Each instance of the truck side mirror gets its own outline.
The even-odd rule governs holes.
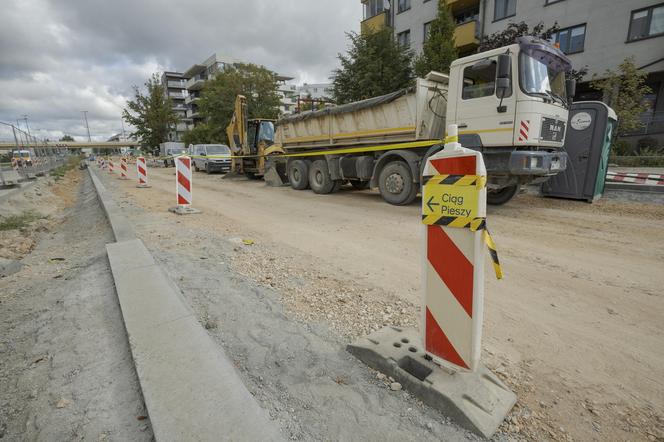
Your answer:
[[[566,92],[568,103],[572,104],[574,96],[576,92],[576,80],[574,79],[567,79],[566,82]]]
[[[510,89],[512,80],[511,75],[511,57],[505,53],[498,56],[496,86],[496,94],[499,99],[500,97],[500,103],[497,109],[497,113],[504,113],[507,111],[506,106],[501,105],[504,97],[505,97]]]
[[[510,70],[511,62],[511,57],[506,54],[502,54],[498,56],[497,71],[497,78],[505,78],[509,79],[511,76],[511,68]]]

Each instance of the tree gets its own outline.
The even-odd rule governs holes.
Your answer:
[[[519,23],[511,23],[502,31],[496,32],[484,38],[481,42],[479,48],[480,52],[498,48],[516,43],[519,37],[528,36],[533,36],[542,40],[551,41],[554,34],[558,32],[560,28],[557,22],[545,29],[543,21],[531,28],[523,21]],[[588,71],[588,67],[584,66],[577,70],[573,68],[566,73],[566,79],[576,79],[577,83],[582,81]]]
[[[61,137],[59,141],[64,142],[71,142],[75,141],[74,138],[69,135],[63,135],[65,136]]]
[[[412,52],[407,48],[397,43],[390,27],[379,31],[363,34],[353,32],[346,34],[351,42],[346,55],[338,54],[341,67],[333,72],[333,92],[334,100],[337,104],[341,104],[364,99],[389,93],[408,86],[412,83],[413,74],[412,67]]]
[[[227,141],[225,130],[233,115],[236,95],[245,95],[247,102],[248,118],[257,118],[276,119],[279,114],[280,98],[277,92],[278,84],[276,74],[264,67],[253,64],[238,63],[227,67],[213,78],[205,83],[198,106],[199,112],[205,119],[205,124],[197,126],[192,134],[186,136],[185,140],[203,140],[210,143],[217,143]]]
[[[415,59],[414,65],[416,76],[423,77],[431,71],[448,72],[450,64],[458,57],[458,52],[455,46],[454,35],[454,31],[456,24],[446,1],[440,0],[438,3],[438,10],[437,17],[431,23],[423,47],[422,54]]]
[[[607,69],[603,75],[599,76],[595,73],[591,82],[591,87],[602,92],[606,104],[615,110],[618,118],[617,130],[613,133],[616,137],[625,135],[643,127],[643,122],[639,118],[641,114],[649,109],[649,104],[644,100],[644,96],[652,92],[645,83],[647,72],[637,69],[634,56],[630,56],[619,65],[617,72]]]
[[[517,23],[511,23],[502,31],[496,32],[485,37],[481,42],[479,48],[479,52],[485,51],[498,48],[516,43],[518,38],[524,36],[533,36],[547,41],[551,40],[553,35],[561,29],[556,21],[550,28],[544,29],[544,23],[540,22],[531,29],[524,21]]]
[[[137,138],[143,149],[153,152],[157,150],[160,143],[167,141],[169,131],[171,126],[177,124],[178,119],[172,108],[171,100],[166,96],[165,87],[161,83],[158,74],[154,73],[145,84],[146,94],[143,94],[137,86],[133,87],[135,98],[127,102],[127,107],[123,111],[123,119],[137,129],[130,135]]]
[[[221,142],[220,137],[219,139],[220,133],[218,130],[213,134],[210,126],[206,123],[200,123],[193,128],[187,131],[183,134],[182,138],[182,142],[187,146],[191,144],[215,144]]]

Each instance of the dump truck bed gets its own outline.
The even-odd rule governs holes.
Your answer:
[[[432,73],[425,79],[418,79],[415,86],[385,95],[343,105],[286,117],[277,121],[275,141],[287,151],[300,151],[342,146],[373,144],[382,144],[433,139],[441,139],[444,135],[448,77],[442,74]]]

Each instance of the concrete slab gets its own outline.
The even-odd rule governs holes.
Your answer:
[[[136,239],[107,245],[107,251],[138,375],[155,436],[158,441],[194,440],[199,441],[234,440],[282,440],[278,428],[245,387],[232,364],[199,323],[174,286],[163,273],[141,241]]]
[[[135,235],[132,227],[126,220],[108,192],[102,182],[101,182],[92,168],[87,168],[90,174],[103,208],[110,222],[115,238],[119,242],[134,239]]]
[[[170,212],[175,213],[179,215],[196,214],[198,214],[202,212],[200,210],[189,207],[181,206],[170,207],[169,210]]]
[[[440,410],[463,427],[489,439],[493,435],[516,402],[516,395],[492,373],[481,364],[476,372],[457,372],[440,367],[428,359],[422,347],[418,331],[413,329],[401,329],[394,327],[386,327],[347,346],[347,350],[369,366],[397,380],[404,388],[429,405]]]

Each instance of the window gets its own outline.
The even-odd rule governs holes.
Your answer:
[[[409,0],[398,0],[398,13],[404,12],[405,11],[411,8],[411,1]]]
[[[383,12],[384,8],[383,9],[384,0],[367,0],[364,4],[364,18],[365,20],[375,16]]]
[[[397,40],[399,45],[406,47],[410,47],[410,30],[407,30],[397,34]]]
[[[428,23],[424,23],[423,30],[423,36],[424,34],[423,41],[426,42],[427,40],[429,35],[430,29],[432,22],[426,22]]]
[[[563,29],[552,35],[551,39],[554,43],[558,43],[561,51],[567,54],[572,54],[584,51],[584,47],[586,28],[586,24]]]
[[[485,59],[464,68],[463,75],[464,76],[462,94],[462,99],[471,99],[492,96],[495,92],[495,82],[497,62],[495,60]]]
[[[503,19],[516,15],[516,0],[495,0],[494,17],[494,21],[502,20]]]
[[[631,15],[628,37],[628,41],[632,41],[655,36],[664,35],[664,4],[660,4],[649,8],[636,11],[633,11]]]

